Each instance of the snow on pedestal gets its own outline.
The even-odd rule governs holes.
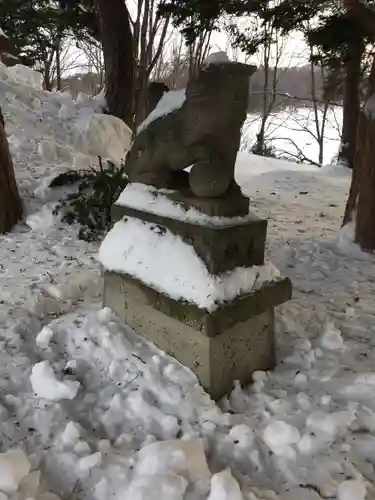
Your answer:
[[[280,273],[270,262],[262,266],[239,267],[222,275],[216,276],[209,274],[204,264],[195,251],[193,247],[184,242],[180,236],[172,234],[169,230],[134,218],[128,218],[125,220],[117,222],[105,238],[100,248],[99,255],[99,260],[106,270],[129,275],[140,280],[144,283],[178,301],[184,301],[195,304],[200,308],[213,312],[222,303],[232,300],[241,295],[257,290],[264,285],[280,278]]]
[[[204,225],[218,226],[224,226],[230,224],[240,224],[252,219],[251,215],[246,216],[230,217],[209,216],[192,207],[187,209],[180,203],[173,201],[168,195],[173,191],[165,190],[158,190],[152,186],[138,183],[129,183],[121,194],[116,202],[116,206],[130,207],[139,210],[145,210],[153,214],[170,218]]]

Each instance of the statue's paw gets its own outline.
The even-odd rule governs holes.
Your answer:
[[[233,171],[226,169],[222,166],[208,161],[201,161],[194,164],[189,175],[189,180],[190,186],[195,196],[200,197],[218,198],[226,194],[233,180]]]

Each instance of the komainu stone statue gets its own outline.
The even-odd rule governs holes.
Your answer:
[[[276,361],[274,308],[291,298],[292,289],[290,281],[281,277],[273,265],[264,261],[268,221],[259,218],[249,210],[249,200],[234,181],[234,168],[249,97],[249,79],[255,67],[226,61],[222,54],[213,54],[196,77],[188,83],[186,90],[166,92],[162,84],[149,85],[148,107],[154,109],[140,126],[127,158],[128,173],[131,183],[144,183],[151,187],[128,185],[112,209],[113,228],[102,244],[99,257],[106,270],[103,303],[112,309],[127,326],[192,370],[212,398],[219,399],[232,390],[236,380],[243,386],[251,382],[254,372],[273,370]],[[175,254],[184,260],[171,262],[173,250],[170,243],[177,244]],[[150,258],[150,243],[155,250]]]
[[[234,168],[241,137],[241,131],[246,115],[248,105],[250,77],[255,71],[257,67],[243,64],[226,61],[209,63],[196,76],[189,81],[186,90],[166,92],[157,106],[140,126],[126,161],[130,182],[137,182],[151,185],[159,189],[164,188],[174,190],[183,201],[190,200],[192,205],[211,215],[242,215],[248,212],[248,201],[242,194],[234,179]]]

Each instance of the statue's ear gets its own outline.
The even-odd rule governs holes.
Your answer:
[[[165,93],[170,91],[169,87],[165,83],[161,82],[157,82],[151,81],[148,86],[147,105],[146,116],[154,110],[158,103]]]

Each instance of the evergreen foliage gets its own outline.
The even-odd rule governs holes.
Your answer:
[[[1,0],[0,5],[0,11],[1,27],[5,33],[12,41],[17,51],[19,62],[26,65],[33,66],[38,63],[43,65],[53,50],[57,39],[63,39],[70,34],[79,39],[96,35],[97,31],[95,15],[93,9],[89,9],[82,1],[67,5],[61,4],[57,1],[45,0]],[[90,0],[81,0],[85,2]]]
[[[62,220],[70,224],[75,223],[79,225],[78,237],[86,241],[92,241],[102,236],[109,230],[111,223],[111,212],[112,206],[126,186],[128,181],[124,166],[119,168],[108,162],[105,168],[100,160],[100,168],[96,169],[92,168],[88,170],[74,171],[69,171],[59,175],[51,181],[50,187],[55,188],[67,185],[75,185],[76,189],[61,200],[55,209],[55,214],[61,213]]]

